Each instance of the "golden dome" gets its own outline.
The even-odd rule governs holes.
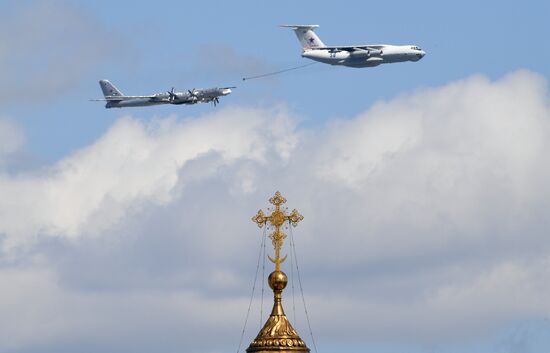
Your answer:
[[[282,292],[288,283],[288,279],[285,273],[281,271],[273,271],[268,278],[268,282],[274,293],[274,305],[270,316],[262,329],[257,336],[251,343],[246,351],[249,353],[266,353],[270,352],[289,353],[309,353],[310,350],[287,319],[282,306]]]

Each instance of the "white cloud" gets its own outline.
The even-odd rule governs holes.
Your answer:
[[[166,343],[164,337],[179,337],[176,341],[180,349],[197,352],[201,350],[205,341],[211,336],[210,332],[218,330],[229,331],[234,324],[226,320],[220,320],[219,307],[223,305],[225,314],[241,321],[243,316],[240,309],[248,304],[245,299],[211,299],[199,297],[191,291],[183,289],[178,291],[166,292],[152,290],[139,292],[126,291],[112,293],[68,290],[59,286],[55,275],[50,270],[22,269],[0,271],[0,308],[4,316],[0,322],[0,350],[4,352],[24,350],[34,350],[45,351],[49,347],[61,344],[70,345],[76,342],[75,346],[87,351],[86,345],[118,345],[122,339],[137,352],[147,352]],[[228,344],[235,344],[228,334],[220,334],[217,339]],[[221,342],[212,342],[216,345]]]
[[[342,252],[356,241],[365,244],[367,255],[379,256],[371,253],[372,249],[380,249],[379,255],[387,257],[389,253],[397,257],[417,250],[421,253],[433,248],[438,252],[451,244],[461,249],[477,244],[480,238],[490,241],[517,241],[515,232],[525,228],[530,220],[540,222],[548,201],[549,158],[547,154],[549,130],[549,113],[546,101],[546,83],[538,76],[525,72],[518,72],[493,83],[478,76],[440,88],[420,92],[385,103],[379,103],[367,112],[350,121],[337,123],[320,139],[319,151],[313,156],[315,175],[343,191],[346,196],[335,201],[343,204],[352,202],[360,208],[345,214],[340,226],[352,241],[344,241]],[[382,239],[375,234],[386,234],[400,230],[389,239]],[[392,247],[380,247],[388,241]]]
[[[72,238],[87,234],[98,234],[122,218],[129,211],[139,207],[141,202],[162,205],[172,200],[176,183],[185,184],[188,180],[180,180],[178,172],[185,169],[187,163],[209,153],[214,153],[220,157],[207,171],[200,169],[193,173],[200,173],[190,179],[207,177],[223,165],[232,163],[237,159],[264,161],[270,148],[281,158],[288,158],[288,151],[296,141],[294,135],[285,133],[291,128],[286,117],[277,111],[259,111],[251,109],[233,109],[229,108],[201,119],[178,121],[174,118],[155,120],[148,124],[129,118],[122,118],[101,138],[94,144],[66,158],[39,175],[0,176],[0,190],[4,197],[0,202],[0,210],[3,220],[0,226],[0,233],[6,234],[6,247],[16,246],[40,234]],[[244,180],[243,188],[250,189],[250,182]],[[271,139],[278,140],[271,148],[269,143]]]
[[[157,119],[147,123],[128,117],[121,119],[95,143],[38,173],[0,176],[0,233],[4,235],[4,252],[12,263],[26,263],[28,255],[38,256],[48,275],[43,275],[31,263],[31,277],[47,278],[41,283],[61,302],[76,300],[71,307],[78,311],[92,297],[90,309],[76,314],[62,306],[37,302],[36,313],[53,305],[62,317],[70,317],[78,331],[47,331],[35,323],[49,320],[47,313],[19,319],[14,335],[23,348],[27,339],[38,345],[62,344],[68,335],[112,343],[110,317],[121,317],[127,334],[150,330],[152,336],[166,332],[166,345],[197,334],[194,322],[180,321],[184,306],[168,298],[183,294],[197,297],[195,318],[206,309],[201,328],[211,325],[223,336],[238,335],[246,307],[246,297],[259,236],[249,219],[278,188],[289,198],[289,208],[297,207],[306,217],[295,231],[315,328],[328,340],[352,340],[360,334],[373,340],[400,339],[422,343],[482,335],[513,321],[550,316],[547,303],[550,248],[547,230],[550,225],[550,161],[548,156],[550,129],[547,82],[534,73],[520,71],[493,82],[478,76],[378,103],[371,109],[347,121],[336,121],[315,132],[296,127],[297,118],[284,109],[225,108],[195,119]],[[144,328],[131,314],[118,316],[121,310],[132,311],[140,306],[153,306],[146,314],[152,324]],[[23,286],[18,290],[31,298],[38,289]],[[24,295],[9,302],[15,307],[24,305]],[[125,306],[124,299],[131,293],[135,306]],[[184,334],[171,336],[175,322]],[[90,327],[103,325],[108,328],[92,334]],[[160,299],[166,299],[166,306],[152,305]],[[214,342],[206,350],[219,349]],[[117,343],[124,346],[125,334]],[[208,311],[207,306],[225,310]]]
[[[507,259],[500,264],[492,267],[479,267],[474,270],[457,267],[444,271],[446,277],[430,284],[416,283],[417,288],[410,288],[403,279],[393,278],[393,283],[382,283],[375,279],[366,292],[350,290],[344,294],[338,291],[327,294],[315,294],[309,309],[323,335],[334,335],[342,339],[351,340],[416,342],[441,344],[445,342],[449,345],[476,337],[488,336],[512,323],[539,318],[547,318],[550,314],[550,307],[547,300],[550,287],[545,279],[550,275],[550,256],[527,263],[514,262]],[[419,297],[414,293],[420,290],[424,292]]]

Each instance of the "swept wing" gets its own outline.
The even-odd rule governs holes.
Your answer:
[[[385,48],[385,45],[381,45],[377,44],[375,45],[354,45],[348,46],[350,45],[342,46],[327,46],[321,47],[311,48],[308,50],[324,50],[345,51],[352,52],[358,50],[381,50]]]

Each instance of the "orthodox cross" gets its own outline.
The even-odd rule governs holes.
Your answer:
[[[281,259],[280,253],[284,240],[287,236],[281,229],[284,223],[288,221],[294,228],[304,217],[295,209],[288,215],[284,209],[280,209],[282,204],[286,203],[286,199],[277,191],[274,196],[268,201],[276,207],[267,217],[262,210],[259,210],[257,214],[251,219],[261,228],[269,223],[276,228],[270,235],[275,252],[275,257],[274,259],[268,256],[271,261],[275,264],[275,271],[280,271],[280,264],[285,261],[287,256]]]

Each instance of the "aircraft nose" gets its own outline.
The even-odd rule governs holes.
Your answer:
[[[227,95],[231,93],[232,91],[231,89],[227,88],[223,90],[222,93],[223,95]]]

